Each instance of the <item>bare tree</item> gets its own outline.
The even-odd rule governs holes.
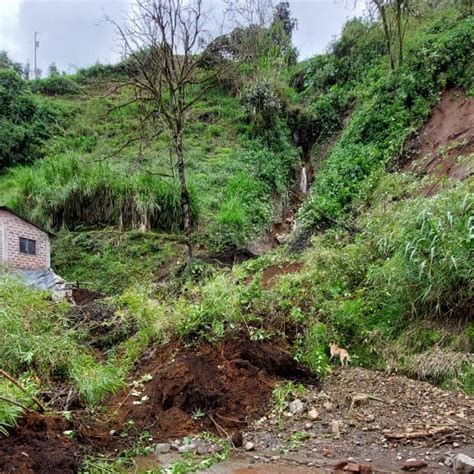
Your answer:
[[[226,14],[229,16],[235,27],[250,26],[265,27],[270,23],[273,16],[274,9],[273,0],[224,0],[226,7]]]
[[[120,86],[129,85],[133,87],[134,95],[125,105],[138,101],[142,112],[141,121],[146,121],[154,131],[154,136],[165,131],[169,135],[180,186],[183,221],[182,223],[186,239],[188,260],[193,258],[191,205],[185,163],[184,133],[189,110],[192,106],[209,88],[217,76],[216,71],[199,69],[201,58],[199,54],[204,45],[205,33],[205,16],[203,12],[201,0],[136,0],[135,8],[124,26],[112,21],[118,31],[127,55],[128,77]],[[193,87],[193,95],[188,94]]]

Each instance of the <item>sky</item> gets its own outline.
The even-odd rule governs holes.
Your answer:
[[[34,48],[34,31],[38,32],[39,45],[38,54],[38,67],[45,73],[52,62],[56,63],[60,71],[73,73],[77,67],[89,66],[97,62],[106,63],[116,62],[120,57],[116,33],[113,27],[103,19],[107,16],[119,21],[125,17],[132,4],[132,0],[0,0],[0,50],[6,50],[13,60],[24,63],[29,60],[33,68]],[[342,26],[346,20],[362,12],[354,7],[354,0],[294,0],[289,2],[292,14],[298,21],[298,29],[294,34],[294,42],[300,53],[300,60],[324,51],[328,44],[340,33]],[[218,10],[221,4],[219,0],[207,0],[209,8]]]

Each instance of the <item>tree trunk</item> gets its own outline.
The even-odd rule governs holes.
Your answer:
[[[392,39],[389,26],[388,21],[386,14],[385,6],[378,2],[374,0],[374,2],[379,12],[382,22],[384,34],[386,42],[386,48],[387,46],[390,67],[393,71],[395,68],[393,57],[392,46]]]
[[[402,64],[403,60],[403,34],[401,25],[402,17],[402,6],[403,0],[396,0],[396,21],[397,29],[398,51],[398,67],[400,68]]]
[[[183,216],[183,227],[186,240],[188,262],[191,262],[193,258],[192,233],[192,226],[190,204],[190,196],[186,180],[182,134],[182,128],[179,127],[174,137],[175,147],[177,158],[178,177],[180,182],[181,192],[181,205]]]

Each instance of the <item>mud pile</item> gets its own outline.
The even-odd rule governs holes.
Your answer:
[[[140,368],[133,378],[130,388],[115,397],[109,407],[109,412],[118,435],[125,425],[133,419],[132,432],[138,434],[148,430],[157,440],[166,440],[205,430],[224,436],[246,426],[251,419],[263,414],[268,407],[268,403],[276,383],[283,378],[317,383],[314,377],[307,369],[296,362],[284,346],[271,342],[255,342],[238,336],[235,340],[226,340],[217,345],[203,344],[196,348],[181,349],[180,343],[173,343],[156,351]]]
[[[285,264],[279,265],[274,265],[269,267],[265,269],[262,275],[262,286],[267,289],[272,287],[277,281],[279,277],[285,275],[293,273],[297,273],[303,266],[303,262],[297,261],[289,262]]]
[[[20,420],[18,428],[7,437],[0,436],[0,473],[19,473],[23,474],[30,473],[60,473],[64,474],[77,472],[79,464],[79,451],[75,442],[67,437],[63,432],[68,429],[68,424],[63,418],[54,416],[45,416],[35,413],[29,413]]]

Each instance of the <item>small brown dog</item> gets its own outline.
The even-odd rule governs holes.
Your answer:
[[[347,350],[344,349],[339,347],[336,343],[331,343],[330,346],[330,360],[331,360],[335,357],[339,357],[340,362],[342,366],[346,365],[346,367],[351,360],[350,356]]]

